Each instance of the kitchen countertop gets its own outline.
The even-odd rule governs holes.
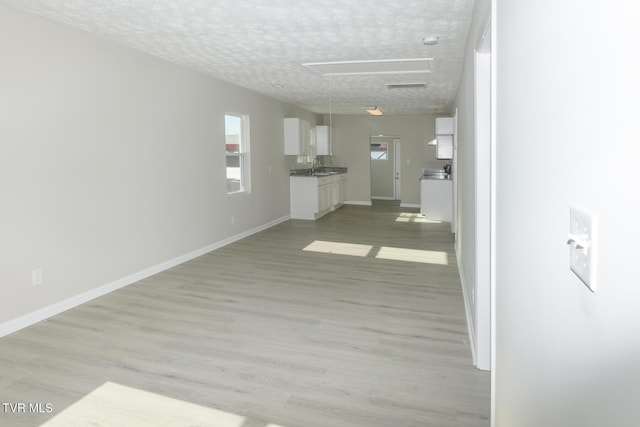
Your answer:
[[[322,167],[321,168],[311,169],[299,169],[290,171],[290,176],[301,177],[318,177],[334,175],[347,173],[347,167]]]
[[[420,177],[419,180],[435,180],[446,181],[451,180],[451,175],[449,174],[445,174],[444,172],[441,174],[425,174]]]

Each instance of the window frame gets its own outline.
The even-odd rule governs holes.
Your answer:
[[[225,113],[224,117],[225,143],[224,149],[225,151],[225,171],[226,193],[229,195],[234,194],[251,193],[250,154],[250,120],[248,115],[236,113]],[[237,144],[230,144],[227,137],[236,135],[228,133],[229,131],[227,122],[228,118],[232,118],[239,119],[239,134]],[[239,168],[238,184],[240,186],[236,189],[231,188],[230,181],[230,166],[230,159],[236,159],[231,162],[233,169]],[[229,145],[237,145],[237,150],[230,150]]]

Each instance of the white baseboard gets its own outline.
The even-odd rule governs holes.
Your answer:
[[[393,197],[377,196],[371,196],[371,199],[374,200],[397,200]]]
[[[474,366],[477,366],[476,343],[476,339],[475,332],[473,325],[472,305],[471,304],[470,299],[467,293],[465,281],[464,271],[460,262],[460,257],[456,246],[456,257],[457,261],[458,271],[460,278],[462,288],[467,324],[469,338],[472,356],[472,359]]]
[[[265,224],[243,232],[161,263],[103,285],[19,317],[0,324],[0,338],[82,304],[109,293],[171,268],[217,249],[274,226],[289,219],[288,215]]]
[[[372,205],[371,201],[345,201],[344,204],[347,205],[357,205],[368,206],[372,206]]]
[[[420,204],[400,203],[400,207],[415,208],[420,208]]]

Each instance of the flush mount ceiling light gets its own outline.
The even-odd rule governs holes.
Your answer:
[[[366,110],[370,115],[375,116],[382,116],[383,114],[382,110],[379,107],[375,106],[373,107],[369,107],[365,108],[365,112]]]
[[[435,36],[427,36],[423,38],[423,44],[426,45],[434,45],[438,44],[439,40],[439,37]]]
[[[423,73],[431,72],[431,63],[434,58],[410,58],[408,59],[370,60],[347,61],[327,62],[303,63],[302,65],[323,76],[360,75],[402,74]]]

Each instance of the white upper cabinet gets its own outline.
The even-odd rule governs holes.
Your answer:
[[[332,155],[332,146],[331,127],[324,125],[320,125],[315,127],[315,133],[316,155]]]
[[[454,119],[451,117],[438,117],[436,120],[436,159],[453,159],[453,145],[454,123]]]
[[[452,117],[437,117],[436,120],[436,135],[452,135],[454,132],[454,121]]]
[[[437,135],[436,154],[436,159],[453,159],[453,135]]]
[[[310,123],[305,120],[297,118],[284,118],[284,155],[308,155],[310,151]]]

